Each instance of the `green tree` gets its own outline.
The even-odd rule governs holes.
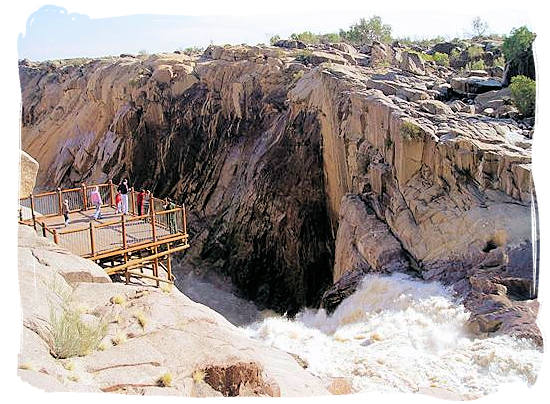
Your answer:
[[[387,43],[391,42],[392,39],[391,34],[392,29],[390,25],[384,24],[379,16],[373,16],[368,21],[363,18],[356,24],[352,25],[348,31],[340,30],[340,37],[341,37],[350,42],[357,45],[370,44],[375,41]]]
[[[512,78],[510,86],[511,96],[513,102],[522,115],[530,117],[530,116],[534,116],[536,100],[536,82],[528,77],[521,75],[519,75]]]
[[[505,57],[506,61],[516,61],[531,53],[532,56],[532,44],[537,34],[532,33],[526,26],[524,26],[512,30],[511,35],[505,38],[502,47],[502,51]]]
[[[272,36],[269,41],[270,41],[270,44],[273,45],[281,39],[279,35],[277,35],[279,34]]]
[[[482,37],[486,32],[488,28],[488,24],[487,22],[483,20],[478,16],[472,21],[472,28],[474,37]]]
[[[319,36],[309,31],[305,31],[301,33],[295,33],[291,34],[290,38],[294,40],[303,41],[301,42],[313,44],[318,43],[319,43]]]
[[[319,42],[324,43],[332,43],[341,42],[342,39],[338,33],[325,33],[327,34],[322,34],[318,35],[319,41]]]
[[[512,30],[510,35],[503,40],[502,51],[506,61],[504,84],[508,84],[512,77],[520,75],[526,76],[532,79],[535,79],[535,68],[532,45],[536,37],[537,36],[525,26]]]

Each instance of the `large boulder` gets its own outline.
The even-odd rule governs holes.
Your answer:
[[[498,90],[502,88],[503,86],[502,82],[496,78],[488,77],[481,77],[473,76],[471,77],[455,77],[451,79],[451,86],[453,90],[460,95],[470,96],[471,95],[481,94],[489,91]]]
[[[36,178],[38,172],[39,166],[38,162],[32,157],[28,154],[22,150],[20,150],[20,180],[19,197],[22,198],[28,197],[32,193],[35,186]]]
[[[278,41],[274,43],[274,46],[283,48],[292,49],[304,49],[307,47],[306,44],[301,41],[297,40],[290,40],[284,39]]]
[[[408,72],[419,75],[425,75],[425,69],[424,62],[418,53],[408,52],[401,52],[400,60],[399,64],[400,68]]]
[[[442,42],[434,45],[431,50],[431,53],[436,53],[436,52],[445,54],[450,55],[453,50],[458,48],[458,47],[455,43],[449,42]]]

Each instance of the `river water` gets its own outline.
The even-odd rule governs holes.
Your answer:
[[[443,389],[465,398],[474,398],[496,391],[500,384],[514,382],[534,384],[542,361],[542,352],[530,342],[506,336],[496,336],[488,338],[474,338],[467,333],[465,324],[470,315],[447,289],[437,282],[422,282],[400,273],[391,276],[367,275],[354,294],[344,300],[330,317],[322,310],[306,309],[292,319],[266,311],[260,312],[252,303],[237,297],[227,283],[214,277],[207,278],[189,273],[179,278],[178,287],[192,299],[209,306],[243,329],[251,338],[298,356],[308,363],[307,370],[329,384],[334,377],[343,377],[351,382],[353,390],[357,392],[380,391],[414,392],[425,389]]]

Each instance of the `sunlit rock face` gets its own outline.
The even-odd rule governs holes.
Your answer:
[[[207,266],[229,275],[245,296],[264,306],[294,313],[303,305],[316,305],[324,288],[350,270],[385,272],[416,270],[424,279],[436,279],[461,286],[464,295],[472,289],[471,276],[482,273],[498,278],[519,278],[531,285],[521,299],[534,298],[531,251],[531,210],[532,196],[530,134],[513,121],[474,114],[475,108],[453,108],[446,98],[456,71],[428,64],[419,68],[403,70],[404,56],[388,48],[385,53],[389,66],[368,67],[370,55],[327,44],[322,50],[285,49],[270,47],[209,47],[199,59],[177,54],[42,63],[22,62],[20,68],[23,98],[22,148],[36,158],[42,168],[36,181],[39,188],[106,181],[128,176],[133,185],[152,189],[155,194],[172,196],[188,205],[193,239],[185,262],[198,268]]]

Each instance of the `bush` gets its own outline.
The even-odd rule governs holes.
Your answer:
[[[449,57],[450,56],[444,53],[436,52],[435,52],[433,56],[433,60],[434,60],[436,64],[443,66],[449,66],[450,62]]]
[[[520,75],[512,78],[510,86],[512,100],[514,104],[518,109],[522,115],[529,117],[534,116],[536,100],[536,82],[533,80],[525,76]]]
[[[295,40],[310,44],[315,44],[319,43],[319,36],[309,31],[305,31],[301,33],[295,33],[291,34],[290,38],[294,40]]]
[[[303,63],[306,64],[310,62],[310,59],[312,55],[312,51],[308,50],[302,50],[300,51],[299,51],[295,59],[298,61]]]
[[[461,54],[461,52],[456,48],[455,48],[451,50],[450,57],[450,62],[454,62],[460,60]]]
[[[71,288],[66,287],[55,278],[49,282],[45,282],[45,287],[51,291],[52,297],[47,299],[50,307],[50,315],[44,327],[39,330],[50,350],[50,354],[57,359],[65,359],[71,357],[86,355],[97,349],[107,332],[107,327],[108,323],[105,317],[97,319],[93,322],[84,322],[81,318],[81,312],[73,300]],[[70,361],[66,366],[70,366]]]
[[[275,35],[271,37],[270,40],[269,39],[271,45],[273,45],[278,42],[281,38],[279,35]]]
[[[468,70],[482,70],[486,68],[485,62],[482,60],[478,60],[476,61],[467,63],[466,68]]]
[[[192,47],[188,47],[182,50],[182,53],[186,55],[191,56],[200,53],[201,53],[205,50],[201,47],[193,46]]]
[[[408,121],[404,121],[401,127],[400,132],[403,138],[407,140],[418,140],[422,138],[422,133],[423,135],[422,129],[413,123]]]
[[[97,324],[87,324],[83,322],[78,312],[68,307],[68,305],[63,305],[61,312],[58,315],[52,308],[50,311],[50,320],[47,329],[47,342],[50,348],[50,352],[55,358],[62,359],[77,356],[83,356],[88,354],[98,348],[107,331],[107,323],[100,319]]]
[[[340,29],[340,37],[350,42],[358,45],[369,44],[375,41],[386,43],[390,43],[392,39],[391,34],[392,29],[390,25],[384,24],[379,16],[373,16],[368,20],[361,18],[359,22],[353,25],[346,31]]]
[[[483,55],[483,51],[484,52],[482,47],[477,45],[473,45],[469,47],[468,47],[467,51],[468,57],[470,60],[479,58]]]

